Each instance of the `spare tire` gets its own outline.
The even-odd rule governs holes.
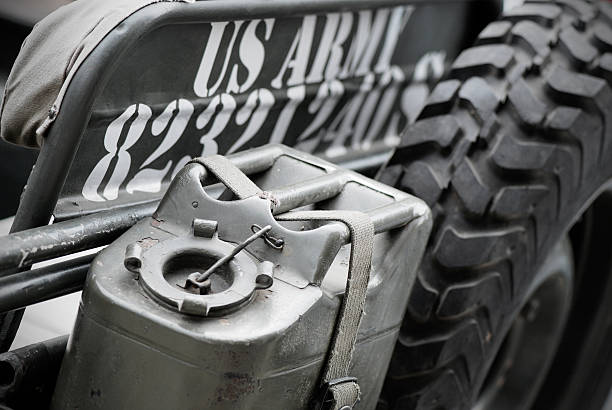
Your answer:
[[[435,224],[417,281],[411,292],[407,313],[386,379],[380,409],[464,409],[473,406],[496,355],[513,322],[521,310],[538,271],[551,250],[598,195],[610,184],[612,169],[612,3],[589,3],[578,0],[559,0],[555,2],[529,2],[510,11],[482,31],[475,46],[460,53],[446,79],[436,86],[416,122],[407,130],[398,149],[378,176],[380,180],[425,199],[434,211]]]

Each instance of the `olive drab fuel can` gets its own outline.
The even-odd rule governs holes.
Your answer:
[[[66,350],[52,404],[53,409],[309,409],[318,388],[347,283],[351,235],[343,222],[310,220],[290,221],[283,217],[296,210],[361,211],[371,218],[375,232],[371,268],[364,309],[349,370],[361,387],[361,399],[356,408],[374,409],[401,324],[406,304],[431,228],[430,209],[417,198],[314,157],[283,146],[270,145],[229,156],[234,179],[259,188],[259,193],[239,196],[224,175],[196,162],[186,165],[174,179],[153,216],[138,223],[98,255],[91,266],[74,330]]]

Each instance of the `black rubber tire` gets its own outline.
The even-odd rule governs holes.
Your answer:
[[[466,409],[473,403],[496,352],[520,306],[536,271],[553,245],[559,240],[612,176],[612,3],[589,3],[579,0],[560,0],[556,2],[530,2],[512,10],[483,30],[475,47],[465,50],[455,61],[447,79],[435,87],[417,122],[407,130],[397,151],[379,175],[380,180],[427,200],[434,212],[435,224],[419,276],[411,293],[406,316],[385,383],[380,409]]]

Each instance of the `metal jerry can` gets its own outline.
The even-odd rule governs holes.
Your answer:
[[[358,383],[359,409],[375,408],[415,276],[431,227],[430,210],[420,199],[285,146],[271,145],[232,155],[194,160],[177,174],[153,216],[138,223],[96,257],[89,272],[77,320],[63,361],[51,408],[160,409],[304,409],[326,404],[326,391],[338,383]],[[345,215],[360,215],[372,226],[373,241],[365,240]],[[350,274],[360,259],[369,276],[363,284],[363,306],[355,306],[360,281]],[[325,378],[340,366],[350,377]],[[339,354],[348,346],[348,356]]]

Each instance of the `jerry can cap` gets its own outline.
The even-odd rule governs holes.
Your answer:
[[[140,283],[152,296],[182,313],[203,316],[210,316],[231,311],[247,303],[253,297],[255,290],[269,288],[273,283],[273,275],[274,263],[267,261],[260,262],[240,251],[253,241],[264,236],[269,229],[260,229],[245,241],[237,245],[215,238],[216,222],[195,219],[193,225],[193,234],[179,237],[161,242],[147,248],[136,242],[127,247],[124,263],[127,269],[138,274]]]

